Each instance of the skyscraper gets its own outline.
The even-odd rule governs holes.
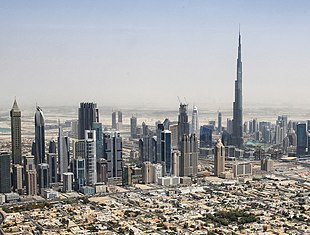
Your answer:
[[[237,147],[241,147],[243,143],[243,123],[242,118],[243,120],[243,113],[242,115],[243,110],[242,103],[242,71],[241,50],[241,35],[239,30],[239,41],[238,48],[237,69],[237,78],[235,81],[235,100],[233,103],[233,121],[232,119],[233,125],[232,138],[233,144]]]
[[[116,133],[104,133],[103,142],[104,140],[104,150],[105,158],[108,162],[108,176],[109,178],[122,177],[123,160],[122,157],[122,138],[118,132],[114,132]]]
[[[202,125],[200,129],[200,148],[211,148],[213,146],[212,143],[212,139],[213,127],[210,125]]]
[[[96,151],[96,131],[92,130],[86,130],[85,133],[85,150],[86,170],[86,184],[89,186],[95,185],[97,182],[97,169],[96,162],[97,164]]]
[[[0,153],[0,193],[10,193],[11,191],[11,181],[10,162],[10,154],[6,152],[2,152],[4,153]]]
[[[296,152],[298,157],[306,154],[307,144],[307,139],[308,135],[307,134],[306,123],[298,123],[297,126],[297,148]]]
[[[69,138],[64,136],[63,135],[63,131],[61,126],[59,124],[58,148],[58,171],[59,177],[60,182],[63,182],[63,173],[68,172],[69,161],[70,155],[70,148],[69,143],[70,145]]]
[[[130,126],[131,134],[131,138],[135,138],[137,134],[137,118],[134,116],[132,116],[130,120]]]
[[[96,132],[96,154],[97,160],[98,160],[104,156],[103,149],[103,138],[102,123],[93,123],[93,130],[97,131]]]
[[[214,175],[219,177],[221,173],[225,171],[225,148],[221,141],[221,139],[219,139],[215,147],[214,160]]]
[[[21,140],[21,112],[17,104],[16,100],[15,98],[13,105],[13,106],[10,112],[11,122],[11,130],[12,150],[12,160],[13,164],[22,164],[22,159]]]
[[[38,170],[38,165],[45,162],[45,135],[44,122],[44,118],[42,110],[39,106],[37,106],[35,116],[35,163]]]
[[[161,160],[164,167],[164,175],[169,176],[171,175],[172,167],[172,155],[171,136],[171,131],[165,130],[161,132],[161,137],[160,142],[161,140]]]
[[[96,103],[80,103],[80,107],[78,111],[78,138],[81,139],[85,139],[85,131],[88,130],[92,130],[93,128],[93,123],[95,122],[99,122],[99,111]]]
[[[43,190],[44,189],[49,188],[49,165],[45,163],[42,163],[38,165],[38,180],[40,193],[42,194]]]
[[[122,112],[120,111],[114,111],[116,112],[112,112],[112,129],[119,130],[123,129],[122,128]]]
[[[198,143],[197,138],[194,134],[190,135],[191,136],[184,135],[182,139],[181,146],[181,153],[179,167],[180,172],[179,173],[180,176],[193,176],[197,175],[198,157]]]
[[[220,112],[218,112],[218,132],[221,133],[222,131],[222,113]]]
[[[184,104],[180,103],[178,119],[178,132],[179,148],[180,150],[180,144],[182,140],[184,134],[187,135],[189,135],[189,126],[187,110],[187,104]]]
[[[194,133],[192,134],[198,135],[199,124],[198,115],[198,110],[196,106],[194,104],[193,109],[192,116],[192,120],[191,133]]]

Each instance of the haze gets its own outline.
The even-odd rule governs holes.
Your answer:
[[[308,104],[310,81],[309,77],[310,69],[310,1],[272,1],[268,0],[246,1],[86,1],[9,1],[1,1],[0,14],[0,70],[1,92],[0,107],[10,107],[16,95],[20,106],[34,106],[36,102],[42,105],[77,105],[82,101],[93,101],[104,106],[145,106],[178,107],[177,96],[185,97],[189,103],[207,107],[231,107],[233,99],[237,52],[238,25],[241,24],[243,73],[243,92],[245,107],[256,105],[276,106],[283,105],[302,106]]]

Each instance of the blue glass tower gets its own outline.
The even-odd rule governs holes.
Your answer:
[[[297,148],[296,153],[298,157],[306,154],[307,144],[307,134],[306,123],[300,123],[298,124],[297,125]]]
[[[200,127],[200,148],[208,148],[212,147],[212,136],[213,128],[211,126],[207,125],[204,125]]]
[[[164,171],[165,175],[170,176],[171,174],[172,155],[171,136],[171,131],[165,130],[161,132],[161,157],[162,163],[164,167]]]

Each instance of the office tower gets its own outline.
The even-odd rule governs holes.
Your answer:
[[[297,126],[297,146],[296,153],[298,157],[302,156],[306,154],[307,144],[307,134],[306,123],[298,123]]]
[[[170,122],[169,129],[171,132],[171,140],[172,148],[174,149],[178,149],[178,123],[176,122]]]
[[[79,158],[73,159],[73,168],[74,178],[75,186],[75,190],[79,190],[82,187],[86,185],[86,166],[85,159],[80,157]]]
[[[70,157],[70,143],[69,138],[64,136],[63,133],[62,127],[60,125],[59,127],[58,146],[58,171],[59,177],[58,177],[60,182],[63,182],[63,173],[68,172],[69,161]]]
[[[10,193],[11,191],[11,181],[10,162],[10,154],[6,152],[2,152],[1,154],[0,152],[0,193]]]
[[[21,142],[21,112],[17,104],[16,100],[15,98],[13,105],[13,106],[10,112],[11,122],[11,131],[12,151],[12,163],[15,164],[22,164],[22,152],[21,147],[22,149]]]
[[[125,186],[131,186],[133,185],[132,178],[133,171],[131,167],[131,166],[126,165],[126,166],[123,167],[122,178],[122,185]]]
[[[218,112],[218,128],[217,128],[219,133],[223,132],[222,131],[222,113],[220,112]]]
[[[203,125],[200,129],[200,148],[211,148],[213,146],[212,143],[212,136],[213,130],[212,126],[208,125]]]
[[[63,192],[69,192],[73,191],[73,180],[74,174],[71,172],[67,172],[63,173]]]
[[[160,137],[161,145],[161,161],[164,167],[163,169],[165,177],[166,176],[170,176],[171,174],[172,155],[171,138],[171,131],[165,130],[161,132],[161,139]]]
[[[154,183],[158,183],[158,178],[163,176],[163,171],[162,167],[163,168],[161,164],[157,163],[159,164],[153,164],[153,175]]]
[[[80,106],[78,112],[78,139],[84,139],[85,137],[85,131],[88,130],[92,130],[93,128],[93,123],[98,122],[99,122],[99,111],[96,103],[80,103]]]
[[[137,134],[137,118],[134,116],[133,115],[130,119],[130,128],[131,138],[136,138]]]
[[[162,162],[161,153],[161,134],[163,130],[164,132],[164,125],[161,123],[157,123],[156,128],[157,144],[157,152],[156,150],[157,156],[155,161],[158,163],[161,163]]]
[[[185,135],[189,135],[189,126],[187,110],[187,104],[184,104],[180,103],[178,119],[178,138],[179,150],[180,148],[180,144],[182,140],[184,134]]]
[[[28,171],[26,170],[31,170],[35,169],[35,167],[34,156],[30,155],[27,155],[23,157],[24,161],[23,159],[24,172]]]
[[[122,128],[122,112],[120,111],[114,111],[116,112],[112,112],[112,129],[119,130],[123,129]]]
[[[307,120],[307,130],[309,133],[310,129],[310,120]]]
[[[191,133],[193,133],[197,135],[198,135],[199,127],[198,111],[197,107],[194,104],[193,108],[192,117],[192,128]]]
[[[228,118],[227,121],[227,132],[232,135],[233,129],[233,124],[232,120]]]
[[[140,158],[140,162],[150,161],[152,163],[156,161],[157,149],[157,140],[156,136],[144,136],[143,138],[139,140],[139,146]]]
[[[239,30],[239,43],[238,48],[237,69],[237,78],[235,81],[235,100],[233,103],[233,118],[232,122],[233,126],[232,135],[232,140],[234,145],[239,148],[242,146],[243,142],[243,129],[242,131],[243,124],[243,120],[242,122],[243,117],[242,110],[243,112],[242,101],[242,71],[241,50],[241,35]]]
[[[98,160],[97,161],[97,182],[100,183],[105,183],[107,186],[108,180],[108,163],[106,159],[102,158]]]
[[[18,164],[17,164],[13,166],[13,187],[14,191],[20,194],[24,193],[23,192],[23,166]]]
[[[219,177],[221,173],[225,171],[225,148],[220,139],[219,139],[215,147],[214,162],[214,175]]]
[[[37,195],[37,173],[35,169],[31,170],[27,170],[26,173],[26,189],[27,193],[29,196],[33,196]]]
[[[184,135],[182,139],[181,146],[181,154],[179,162],[179,175],[182,176],[194,176],[197,174],[198,158],[198,144],[197,137],[193,134],[189,136],[185,135]]]
[[[234,177],[244,176],[251,175],[252,175],[252,163],[246,162],[248,163],[237,163],[233,165],[233,171]]]
[[[258,122],[256,118],[255,117],[252,121],[252,130],[253,132],[251,133],[256,133],[258,130]]]
[[[122,159],[122,138],[118,132],[114,132],[116,133],[104,133],[104,139],[103,137],[104,143],[104,148],[105,158],[108,162],[108,178],[122,177],[122,170],[123,166]]]
[[[172,171],[171,175],[174,176],[179,176],[180,161],[180,157],[181,153],[179,150],[173,150],[172,153]]]
[[[96,132],[96,152],[97,160],[101,158],[103,158],[104,155],[103,150],[103,138],[102,123],[93,123],[93,130],[97,131]]]
[[[49,143],[49,148],[48,152],[51,153],[57,154],[56,153],[57,147],[56,146],[56,142],[54,138],[52,138]]]
[[[44,122],[44,118],[42,110],[39,106],[37,106],[35,116],[35,159],[35,163],[38,170],[38,165],[42,163],[45,163],[45,137]]]
[[[153,175],[154,175],[153,170],[153,166],[151,162],[147,161],[148,162],[143,162],[142,169],[142,182],[145,184],[153,183],[154,182]]]
[[[97,171],[96,173],[97,168],[96,163],[97,163],[96,152],[96,131],[94,130],[86,130],[85,133],[85,150],[86,170],[86,185],[91,186],[96,184],[97,182]]]
[[[222,133],[222,135],[221,140],[224,146],[232,145],[232,138],[231,134],[224,130]]]
[[[42,194],[43,190],[47,188],[49,188],[49,165],[45,163],[42,163],[38,165],[38,181],[40,193]]]
[[[272,171],[273,166],[273,162],[270,158],[266,158],[266,157],[262,159],[261,162],[261,169],[262,171],[266,171],[268,172]]]
[[[47,162],[49,166],[49,175],[50,183],[54,183],[58,182],[57,167],[57,155],[54,153],[48,153],[47,160]]]

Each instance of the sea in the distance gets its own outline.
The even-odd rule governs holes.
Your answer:
[[[1,128],[0,126],[0,133],[9,133],[11,131],[10,128]]]

